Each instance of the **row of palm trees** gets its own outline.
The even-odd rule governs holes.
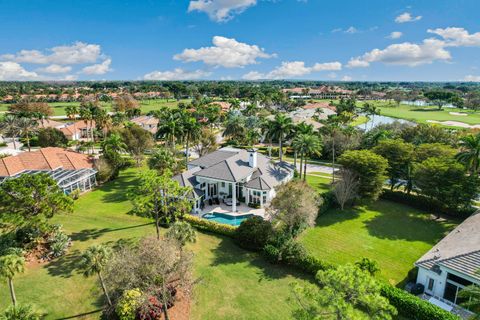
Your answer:
[[[0,123],[0,131],[3,136],[10,137],[12,138],[14,149],[17,149],[17,145],[16,140],[19,137],[23,137],[27,145],[29,152],[31,149],[30,142],[33,135],[37,132],[39,127],[38,122],[34,119],[26,117],[18,117],[14,115],[6,115]]]

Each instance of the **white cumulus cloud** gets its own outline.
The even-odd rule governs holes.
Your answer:
[[[285,79],[296,78],[310,74],[313,72],[328,71],[332,71],[341,70],[342,66],[340,62],[317,63],[310,67],[305,65],[305,62],[301,61],[292,61],[288,62],[282,62],[281,65],[275,68],[271,71],[267,73],[262,73],[255,71],[251,71],[241,77],[246,80],[273,79]]]
[[[94,63],[100,58],[102,54],[100,45],[94,44],[89,44],[81,42],[76,42],[73,44],[53,47],[45,50],[43,52],[38,50],[22,50],[14,54],[6,54],[1,56],[2,60],[6,60],[21,63],[44,64],[55,64],[62,65],[75,64]]]
[[[173,80],[194,80],[203,78],[208,77],[212,73],[201,70],[189,71],[179,68],[169,71],[154,71],[143,76],[144,80],[166,80],[164,81]]]
[[[53,64],[43,68],[39,68],[37,71],[39,72],[51,74],[56,74],[67,73],[71,71],[73,67],[69,66],[64,66],[56,64]]]
[[[418,20],[422,19],[422,16],[412,16],[411,13],[407,12],[405,12],[396,17],[395,20],[396,23],[402,23],[418,21]]]
[[[188,11],[190,12],[194,11],[205,12],[209,16],[211,20],[218,22],[223,22],[227,21],[231,19],[235,16],[243,12],[248,8],[257,4],[257,0],[192,0],[189,4]]]
[[[256,64],[258,58],[271,58],[276,55],[266,53],[263,48],[261,48],[256,45],[251,45],[240,42],[234,39],[218,36],[214,36],[212,42],[214,46],[208,47],[204,47],[197,49],[186,49],[181,53],[174,56],[174,60],[180,60],[186,62],[196,62],[201,61],[208,65],[217,67],[220,66],[228,68],[242,67],[253,64]]]
[[[352,81],[352,77],[347,75],[346,75],[344,76],[343,76],[341,80],[344,81]]]
[[[451,58],[450,52],[444,49],[445,45],[443,41],[435,39],[425,39],[421,44],[417,44],[408,42],[390,45],[384,49],[374,49],[361,56],[350,59],[347,66],[352,68],[357,67],[366,67],[370,65],[370,63],[377,62],[393,65],[400,65],[415,66],[425,64],[429,64],[435,61],[449,61]]]
[[[98,64],[87,66],[82,69],[81,73],[91,75],[101,75],[111,71],[110,64],[111,66],[111,59],[107,59],[102,62]]]
[[[480,32],[478,32],[471,34],[463,28],[455,27],[449,27],[442,29],[443,28],[431,29],[426,30],[430,33],[435,34],[443,38],[446,42],[446,46],[480,46]]]
[[[463,80],[463,81],[470,82],[480,82],[480,76],[472,75],[466,75]]]
[[[393,39],[397,39],[401,37],[402,37],[403,33],[399,31],[393,31],[395,32],[391,32],[389,36],[388,37],[388,38]]]
[[[28,71],[23,68],[19,63],[10,61],[0,62],[0,80],[5,81],[10,81],[33,80],[39,80],[39,75],[35,72]]]

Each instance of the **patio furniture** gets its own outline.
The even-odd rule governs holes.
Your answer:
[[[229,206],[232,206],[233,205],[233,201],[232,198],[226,198],[224,201],[225,204]],[[236,201],[236,205],[239,205],[240,203],[237,199]]]

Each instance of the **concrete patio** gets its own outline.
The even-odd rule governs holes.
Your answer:
[[[232,212],[232,207],[225,204],[225,203],[221,203],[218,205],[206,205],[202,211],[202,214],[211,213],[215,212],[218,213],[223,213],[228,214],[234,216],[238,216],[248,214],[252,214],[260,216],[265,219],[265,209],[263,208],[256,209],[249,207],[246,205],[242,203],[241,204],[236,206],[237,211],[236,212]]]

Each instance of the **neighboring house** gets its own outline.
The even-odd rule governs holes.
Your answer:
[[[144,129],[154,134],[157,132],[157,129],[159,121],[158,119],[152,116],[143,115],[143,116],[136,117],[130,120],[132,122],[140,126]]]
[[[417,283],[423,284],[425,288],[425,293],[432,296],[443,300],[455,305],[460,304],[461,300],[458,296],[458,292],[468,285],[475,284],[480,285],[480,274],[476,273],[480,270],[480,214],[476,213],[468,218],[445,237],[415,263],[418,269]]]
[[[89,121],[85,122],[84,120],[80,120],[72,123],[66,123],[64,126],[56,128],[64,133],[68,140],[88,140],[91,136],[92,131],[96,129],[96,125],[95,121]]]
[[[189,162],[187,171],[173,177],[182,186],[189,186],[193,188],[192,196],[195,200],[194,211],[199,212],[203,207],[204,201],[217,200],[224,201],[232,205],[232,212],[236,212],[237,201],[252,206],[265,207],[275,196],[275,187],[292,179],[294,170],[294,166],[284,162],[275,162],[253,149],[249,150],[230,148],[226,147]]]
[[[94,167],[93,159],[88,156],[67,149],[52,147],[48,147],[30,152],[24,152],[14,156],[10,156],[0,159],[0,183],[10,178],[14,178],[24,174],[34,174],[42,172],[49,174],[57,183],[60,188],[67,194],[76,189],[83,191],[89,190],[96,185],[96,171]]]

